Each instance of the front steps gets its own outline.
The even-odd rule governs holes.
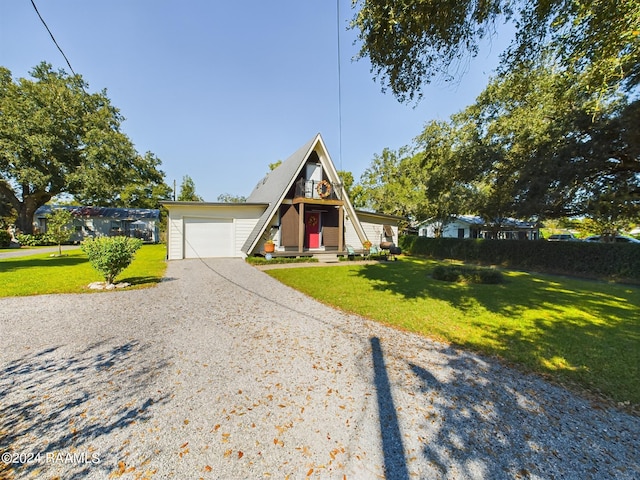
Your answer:
[[[339,263],[339,259],[338,255],[334,252],[320,252],[318,253],[314,253],[313,258],[317,259],[319,263]]]

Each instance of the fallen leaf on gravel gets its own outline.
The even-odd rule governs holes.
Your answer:
[[[184,444],[180,446],[181,449],[185,448],[189,443],[190,442],[185,442]]]
[[[185,424],[183,425],[187,425],[189,424],[189,420],[187,419],[185,419],[183,423]]]
[[[228,450],[226,450],[223,455],[224,455],[224,458],[228,458],[232,453],[232,450],[230,449]]]
[[[206,472],[210,472],[212,471],[212,467],[208,465],[207,464],[204,468],[204,469]]]
[[[242,451],[238,451],[238,457],[239,459],[243,457],[243,455],[244,455]]]
[[[307,476],[308,477],[309,475],[310,477],[313,472],[314,471],[312,467],[307,473],[306,477]]]

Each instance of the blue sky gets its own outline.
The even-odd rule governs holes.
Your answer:
[[[505,34],[484,45],[478,57],[465,66],[466,72],[455,85],[434,84],[425,88],[423,100],[416,106],[401,104],[389,93],[382,94],[380,84],[374,82],[367,60],[351,61],[357,52],[356,32],[345,29],[353,14],[350,0],[340,2],[340,29],[337,20],[337,1],[305,0],[218,2],[199,0],[36,0],[36,5],[73,67],[89,84],[89,91],[107,90],[107,94],[126,119],[122,127],[141,153],[151,151],[161,159],[169,186],[176,180],[178,187],[184,175],[193,177],[197,192],[207,201],[216,201],[219,194],[248,195],[273,162],[285,159],[319,131],[337,168],[351,171],[357,179],[385,147],[395,149],[410,144],[428,121],[435,119],[443,120],[472,102],[485,86],[509,37]],[[43,60],[68,71],[65,61],[38,18],[29,0],[0,0],[0,65],[10,69],[14,78],[26,77],[31,69]],[[340,126],[338,86],[338,29],[340,33],[341,64],[342,130]]]

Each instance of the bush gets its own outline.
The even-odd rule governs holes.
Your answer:
[[[45,234],[24,234],[20,233],[16,235],[16,239],[21,245],[26,246],[39,246],[50,245],[52,244]]]
[[[246,262],[253,265],[266,265],[279,264],[302,263],[311,263],[318,262],[318,259],[310,257],[274,257],[269,260],[263,257],[253,256],[255,257],[247,257]]]
[[[4,230],[0,230],[0,248],[6,248],[10,246],[11,242],[11,236],[8,231]]]
[[[437,265],[432,272],[432,276],[434,279],[452,282],[462,282],[482,284],[498,284],[503,282],[503,276],[501,272],[495,269],[461,265]]]
[[[100,237],[93,239],[89,238],[84,240],[81,244],[82,251],[88,256],[90,264],[103,276],[107,284],[112,284],[117,276],[132,262],[135,253],[143,244],[142,240],[128,237],[119,236],[117,237]]]

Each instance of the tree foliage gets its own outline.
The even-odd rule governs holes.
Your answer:
[[[351,25],[358,30],[361,44],[360,58],[369,57],[374,75],[401,101],[420,99],[422,86],[435,78],[452,79],[460,61],[477,54],[482,40],[495,34],[499,22],[510,22],[516,26],[517,34],[508,50],[504,53],[500,71],[504,73],[536,59],[542,51],[553,58],[562,70],[576,76],[580,84],[594,91],[605,93],[620,88],[631,90],[637,86],[640,76],[640,0],[596,0],[589,2],[577,0],[535,0],[531,1],[493,0],[354,0],[353,5],[357,11]]]
[[[582,90],[573,76],[555,69],[553,65],[542,62],[534,66],[513,71],[495,78],[473,104],[444,122],[428,122],[411,149],[414,153],[403,158],[387,150],[375,158],[361,181],[369,207],[388,213],[397,212],[417,220],[429,218],[443,227],[453,215],[476,213],[498,230],[504,218],[516,217],[540,220],[582,215],[591,218],[601,231],[615,231],[640,217],[640,105],[640,101],[622,93],[599,98],[599,112],[592,111],[593,100],[600,94]]]
[[[58,255],[62,255],[61,245],[69,240],[73,232],[73,214],[69,211],[59,207],[47,216],[47,228],[46,235],[49,241],[58,245]]]
[[[191,177],[187,175],[185,175],[180,186],[179,194],[177,200],[180,201],[188,201],[203,202],[203,198],[196,194],[196,190],[195,183]]]
[[[420,166],[420,157],[411,154],[408,148],[401,148],[398,152],[385,148],[381,155],[375,155],[370,167],[362,174],[360,182],[361,192],[359,196],[364,208],[382,213],[415,219],[420,216],[424,208],[425,199],[424,190],[424,171]]]
[[[218,202],[227,203],[244,203],[247,201],[246,197],[237,195],[233,195],[228,193],[223,193],[218,196],[217,199]]]
[[[121,131],[122,115],[111,103],[105,91],[89,94],[86,90],[88,86],[80,76],[70,76],[62,70],[54,71],[48,63],[41,63],[30,72],[32,79],[21,78],[14,82],[8,69],[0,66],[0,110],[2,117],[0,124],[0,197],[4,197],[18,213],[17,227],[24,232],[31,232],[34,211],[56,195],[69,194],[86,204],[99,204],[103,206],[145,206],[151,194],[152,203],[168,197],[169,189],[163,182],[163,173],[158,168],[160,161],[151,154],[140,156],[127,136]]]

